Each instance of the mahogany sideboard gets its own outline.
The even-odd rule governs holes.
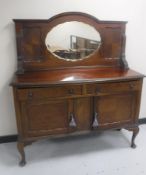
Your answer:
[[[21,156],[20,166],[24,166],[26,162],[25,157],[24,147],[34,141],[51,136],[74,133],[85,131],[97,131],[107,129],[120,129],[124,128],[133,132],[131,144],[132,149],[136,146],[134,140],[139,131],[138,124],[138,120],[142,87],[143,75],[129,68],[125,56],[125,40],[126,42],[125,30],[126,22],[122,21],[101,21],[88,14],[77,12],[67,12],[55,16],[47,20],[41,20],[15,19],[17,49],[18,61],[18,67],[11,84],[13,88],[18,131],[18,150]],[[68,37],[70,47],[66,48],[64,42]],[[95,32],[95,36],[86,36],[81,33],[90,34]],[[52,35],[58,39],[52,41]],[[69,27],[70,32],[64,31]],[[66,34],[65,39],[60,37]],[[89,31],[85,31],[86,26]],[[59,30],[62,35],[59,35]]]

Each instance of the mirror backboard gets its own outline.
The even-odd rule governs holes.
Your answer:
[[[18,72],[42,70],[63,69],[70,68],[68,69],[78,68],[107,67],[122,68],[127,69],[128,65],[125,58],[125,46],[126,38],[125,34],[126,22],[124,21],[103,21],[99,20],[91,15],[80,12],[66,12],[54,16],[49,19],[16,19],[14,20],[16,28],[17,47],[18,61]]]

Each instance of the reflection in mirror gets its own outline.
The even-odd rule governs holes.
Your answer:
[[[101,44],[101,40],[99,32],[93,27],[85,23],[76,21],[70,21],[72,22],[67,22],[60,24],[56,26],[50,31],[48,33],[46,37],[45,42],[47,48],[52,54],[61,59],[67,60],[70,61],[75,61],[83,59],[88,57],[96,51],[98,50]]]

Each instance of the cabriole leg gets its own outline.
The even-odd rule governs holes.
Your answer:
[[[132,137],[131,146],[132,148],[136,148],[135,139],[139,131],[139,128],[137,127],[133,129],[133,133]]]
[[[138,127],[129,128],[125,128],[128,130],[133,132],[131,143],[131,147],[134,148],[136,148],[135,139],[137,135],[139,132],[139,127],[137,126]]]
[[[26,162],[25,158],[25,154],[24,150],[25,144],[22,142],[18,142],[17,145],[18,150],[21,156],[21,161],[19,163],[20,166],[25,166]]]

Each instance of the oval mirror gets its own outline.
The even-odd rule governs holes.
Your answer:
[[[47,48],[52,54],[61,59],[62,59],[70,61],[75,61],[87,58],[88,57],[96,51],[98,50],[101,44],[101,40],[99,32],[92,26],[82,22],[74,21],[69,21],[71,22],[66,22],[58,25],[53,28],[52,29],[52,30],[48,32],[45,40],[45,44]]]

